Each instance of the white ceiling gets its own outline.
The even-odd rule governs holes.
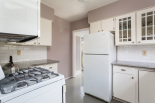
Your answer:
[[[41,0],[42,2],[43,3],[51,7],[55,10],[55,15],[64,19],[71,22],[74,21],[82,19],[86,17],[87,17],[88,11],[90,11],[103,6],[114,2],[119,0],[92,0],[91,2],[87,3],[82,3],[77,0]]]

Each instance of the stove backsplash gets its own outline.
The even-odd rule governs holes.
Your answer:
[[[128,61],[143,62],[155,63],[155,44],[154,46],[150,46],[151,45],[147,46],[121,46],[117,47],[117,60]],[[142,51],[145,50],[147,51],[147,55],[145,56],[142,55]]]
[[[4,45],[0,45],[0,63],[5,63],[9,62],[9,56],[12,55],[13,57],[13,62],[17,62],[24,61],[34,60],[47,59],[47,47],[33,46],[20,46]],[[21,55],[17,55],[17,50],[21,50]]]

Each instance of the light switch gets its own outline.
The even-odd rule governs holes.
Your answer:
[[[147,51],[145,50],[143,50],[142,53],[143,56],[146,56],[147,55]]]
[[[21,50],[17,50],[17,55],[21,55]]]

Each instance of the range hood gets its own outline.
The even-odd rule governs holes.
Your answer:
[[[0,0],[0,36],[0,42],[17,42],[19,43],[28,41],[33,39],[41,37],[40,36],[40,0]]]

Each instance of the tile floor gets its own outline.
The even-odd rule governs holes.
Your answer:
[[[82,83],[82,75],[80,75],[75,78],[73,78],[66,80],[66,84],[67,88],[65,89],[67,89],[66,96],[66,103],[106,103],[102,101],[91,96],[87,95],[84,94]],[[113,99],[111,103],[122,103],[120,102],[114,100]]]

